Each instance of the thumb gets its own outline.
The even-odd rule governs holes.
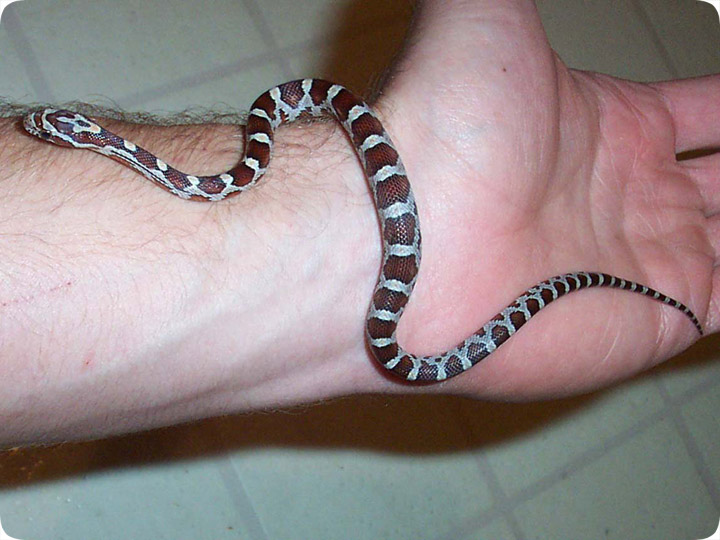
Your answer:
[[[405,51],[400,57],[393,79],[404,81],[403,73],[417,71],[423,73],[426,84],[442,85],[443,77],[451,79],[466,74],[473,76],[488,70],[491,65],[522,67],[524,73],[529,66],[535,69],[544,69],[555,60],[545,34],[535,5],[532,0],[521,0],[497,2],[497,0],[426,0],[418,5],[410,35]]]

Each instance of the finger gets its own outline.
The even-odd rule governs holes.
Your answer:
[[[676,153],[694,149],[715,147],[720,146],[720,124],[717,120],[720,114],[720,75],[714,75],[705,77],[657,83],[650,85],[660,92],[665,101],[672,116],[675,129],[676,141]]]
[[[704,205],[705,214],[709,216],[720,213],[720,152],[706,156],[680,161],[678,163],[695,184],[700,192]]]

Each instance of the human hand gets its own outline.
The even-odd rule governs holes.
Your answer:
[[[552,275],[575,270],[597,270],[641,282],[675,298],[692,308],[710,333],[717,331],[717,300],[714,296],[718,191],[712,184],[720,170],[720,161],[714,156],[676,162],[676,152],[718,145],[720,130],[706,120],[720,108],[712,99],[720,85],[718,78],[645,85],[568,69],[549,47],[533,2],[437,1],[424,4],[417,20],[416,34],[379,104],[404,159],[418,200],[424,245],[423,264],[415,292],[399,329],[400,342],[413,353],[432,353],[449,348],[475,330],[527,288]],[[537,316],[478,367],[440,387],[445,391],[457,391],[474,396],[525,399],[574,393],[599,387],[670,358],[699,338],[692,324],[678,311],[628,292],[597,289],[564,298]]]

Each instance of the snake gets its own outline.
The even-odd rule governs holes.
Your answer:
[[[245,130],[245,143],[241,159],[231,170],[218,175],[198,176],[183,173],[141,147],[106,129],[84,115],[63,109],[46,108],[29,112],[22,121],[26,131],[46,141],[67,147],[92,150],[125,164],[177,197],[200,201],[219,201],[254,187],[265,173],[271,158],[275,129],[300,118],[328,116],[335,119],[344,129],[361,163],[372,195],[380,226],[382,249],[381,269],[368,309],[365,327],[367,343],[375,359],[391,373],[407,381],[429,382],[442,381],[465,372],[493,353],[545,306],[570,292],[599,287],[620,289],[640,294],[675,308],[687,316],[702,336],[703,329],[696,315],[683,303],[642,284],[597,271],[574,271],[551,277],[528,289],[458,345],[440,354],[420,356],[408,352],[397,343],[397,327],[417,280],[421,258],[421,233],[417,205],[405,168],[396,147],[377,115],[362,98],[341,85],[319,79],[301,79],[278,85],[260,95],[251,106]]]

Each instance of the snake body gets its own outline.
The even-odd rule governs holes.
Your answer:
[[[362,99],[340,85],[317,79],[304,79],[279,85],[262,94],[252,105],[248,119],[243,157],[235,167],[225,173],[212,176],[192,176],[179,171],[146,150],[105,129],[87,117],[67,110],[47,109],[32,112],[24,118],[24,127],[28,132],[50,142],[64,146],[89,149],[123,162],[178,197],[203,201],[218,201],[251,188],[265,173],[271,157],[274,131],[280,124],[294,121],[304,114],[314,116],[330,115],[340,123],[348,134],[363,167],[372,193],[380,224],[382,239],[382,267],[367,316],[366,332],[369,345],[378,362],[395,375],[410,381],[440,381],[463,373],[488,356],[545,306],[569,292],[594,287],[608,287],[631,291],[658,300],[683,312],[702,335],[702,327],[693,312],[681,302],[641,284],[600,272],[572,272],[552,277],[527,290],[477,331],[452,349],[438,355],[417,356],[405,351],[397,342],[396,329],[417,279],[421,256],[421,236],[417,207],[404,166],[392,141],[376,115]]]

